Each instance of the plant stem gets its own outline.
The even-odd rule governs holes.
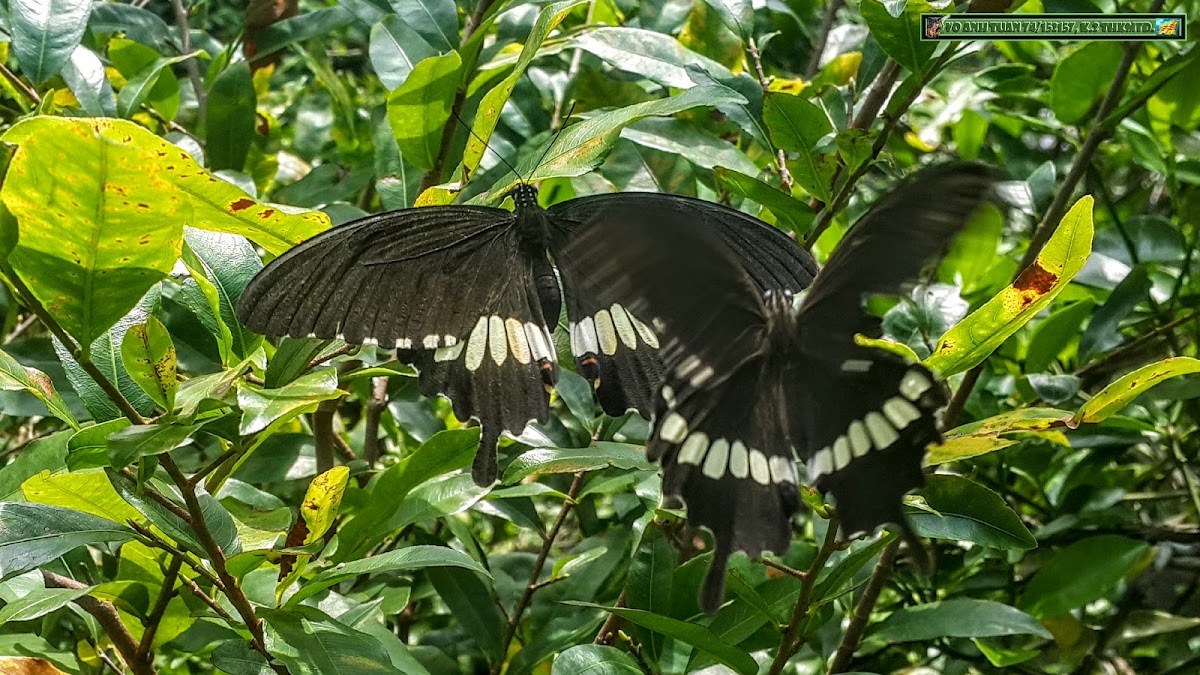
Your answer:
[[[776,654],[767,675],[780,675],[790,659],[804,643],[800,631],[808,616],[817,577],[831,555],[837,548],[837,532],[839,524],[835,514],[828,522],[824,542],[801,580],[801,590],[788,623],[785,628]]]
[[[858,646],[874,607],[892,569],[902,540],[898,538],[886,546],[883,550],[860,600],[855,609],[827,673],[844,672]]]
[[[153,658],[150,650],[157,630],[166,610],[170,600],[173,596],[175,583],[182,565],[182,558],[172,556],[167,569],[164,574],[162,585],[154,606],[148,615],[143,634],[137,649],[137,659],[152,664]]]
[[[157,672],[150,661],[139,657],[139,646],[121,619],[114,604],[86,595],[74,600],[74,603],[96,619],[130,670],[136,675],[153,675]],[[43,580],[48,587],[75,589],[83,589],[86,585],[73,579],[42,569]]]
[[[503,669],[504,659],[515,636],[522,617],[529,605],[535,592],[539,587],[539,581],[551,548],[571,509],[575,504],[575,498],[581,486],[585,473],[581,471],[575,474],[572,484],[567,494],[568,498],[563,504],[553,524],[547,534],[537,557],[534,567],[524,591],[509,618],[501,645],[501,657],[491,668],[492,675],[499,675]]]
[[[806,79],[812,79],[820,67],[820,59],[825,49],[836,14],[843,4],[843,0],[828,0],[816,41],[813,43],[812,52],[804,73]]]

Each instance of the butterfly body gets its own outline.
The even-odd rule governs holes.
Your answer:
[[[581,278],[596,261],[594,254],[567,255],[564,244],[584,228],[604,229],[609,223],[593,217],[615,205],[640,211],[665,211],[681,216],[693,227],[726,239],[731,252],[758,288],[799,291],[812,282],[816,263],[785,234],[740,211],[692,198],[652,193],[616,193],[577,198],[542,209],[535,186],[523,184],[511,190],[515,211],[471,205],[436,206],[401,210],[357,219],[307,240],[274,260],[252,281],[238,303],[238,318],[249,328],[268,335],[333,339],[397,349],[397,359],[417,367],[422,394],[447,396],[459,420],[478,419],[483,430],[472,473],[481,486],[496,481],[496,450],[501,432],[520,433],[529,421],[549,421],[549,390],[558,380],[559,359],[552,333],[565,303],[576,368],[595,385],[596,397],[606,414],[620,415],[632,410],[649,417],[663,370],[658,331],[649,317],[630,309],[625,297],[583,292]]]

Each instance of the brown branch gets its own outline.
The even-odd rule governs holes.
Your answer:
[[[218,602],[208,595],[192,580],[185,576],[181,576],[180,580],[185,587],[196,597],[210,607],[216,613],[226,621],[230,623],[237,623],[237,619],[228,613]]]
[[[451,109],[451,114],[444,126],[438,152],[433,167],[422,176],[418,190],[419,194],[441,182],[448,154],[453,143],[455,127],[459,122],[466,99],[465,83],[469,81],[470,77],[464,77],[462,82],[457,91]],[[468,17],[465,23],[460,45],[465,45],[470,38],[482,23],[484,17],[493,4],[495,0],[479,0],[475,10]]]
[[[118,612],[113,604],[84,594],[73,602],[96,619],[130,670],[136,675],[154,675],[156,671],[151,663],[138,657],[138,646],[132,635],[121,619]],[[88,586],[75,580],[46,570],[42,570],[44,582],[49,587],[73,589],[82,589]]]
[[[827,672],[832,673],[845,672],[859,644],[874,607],[891,571],[899,549],[901,539],[898,538],[886,546],[881,554],[860,600],[856,606],[846,630],[837,649],[833,660]]]
[[[322,364],[335,358],[352,352],[360,348],[360,345],[352,344],[345,344],[326,355],[319,355],[307,364],[305,368],[305,372],[310,371]]]
[[[321,474],[333,468],[334,464],[334,437],[336,433],[333,427],[334,416],[336,412],[336,401],[322,401],[311,417],[315,445],[316,467],[317,474]]]
[[[215,539],[206,521],[193,484],[185,476],[167,453],[160,456],[160,463],[179,489],[188,510],[192,515],[192,528],[199,542],[209,557],[209,561],[221,583],[226,596],[237,612],[252,635],[251,645],[271,663],[271,657],[266,648],[262,624],[256,615],[254,608],[236,578],[229,573],[224,553]],[[272,664],[272,668],[281,673],[287,673],[286,669],[279,665]]]
[[[813,45],[810,59],[805,69],[804,74],[805,79],[812,79],[820,67],[820,59],[825,49],[836,14],[843,4],[843,0],[828,0],[826,8],[816,40]]]
[[[380,440],[378,436],[380,420],[387,405],[387,395],[389,383],[389,376],[381,376],[373,379],[372,395],[367,404],[364,425],[363,456],[369,466],[373,466],[380,456]]]
[[[159,625],[165,613],[170,600],[173,596],[175,583],[182,565],[182,558],[173,556],[165,572],[160,592],[153,607],[148,615],[142,637],[137,649],[137,658],[141,661],[152,663],[153,657],[150,650]]]
[[[148,484],[142,482],[142,491],[148,498],[162,506],[178,517],[190,524],[191,520],[191,516],[188,512],[173,501]],[[122,476],[136,485],[139,481],[138,476],[126,467],[120,471]]]
[[[623,619],[616,613],[609,613],[607,618],[599,630],[594,640],[594,644],[600,645],[607,644],[611,644],[612,637],[620,628],[623,623]],[[614,606],[616,608],[626,607],[627,599],[627,590],[623,589]]]
[[[824,541],[812,563],[802,576],[800,593],[789,620],[784,629],[776,655],[768,671],[768,675],[780,675],[790,660],[804,643],[800,631],[808,616],[817,577],[831,555],[837,548],[837,533],[839,525],[838,518],[834,514],[828,522]]]
[[[41,98],[37,91],[30,85],[21,79],[3,64],[0,64],[0,74],[11,83],[31,100],[35,106],[41,103]]]
[[[129,526],[145,538],[142,543],[150,547],[160,549],[181,560],[194,571],[223,592],[224,587],[220,579],[201,563],[193,558],[188,552],[171,544],[148,528],[131,519],[126,521]]]
[[[568,498],[563,504],[541,547],[526,587],[509,618],[501,645],[501,658],[491,666],[491,675],[499,675],[503,668],[504,659],[515,636],[522,617],[539,585],[540,577],[553,544],[571,509],[575,504],[575,498],[580,490],[585,473],[581,471],[575,474],[572,484],[567,494]]]

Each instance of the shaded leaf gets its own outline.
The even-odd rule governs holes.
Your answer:
[[[790,165],[797,183],[812,195],[825,202],[832,200],[832,179],[836,164],[833,157],[817,151],[818,141],[833,131],[833,126],[825,112],[809,101],[795,96],[784,94],[771,94],[765,97],[763,105],[763,118],[769,130],[772,142],[781,149],[797,153],[799,157]]]
[[[502,480],[503,484],[513,484],[529,476],[553,473],[573,473],[611,467],[629,470],[655,471],[657,466],[646,459],[644,449],[638,446],[620,443],[599,441],[586,448],[543,448],[530,450],[512,461],[505,471]]]
[[[1189,357],[1173,357],[1143,367],[1122,377],[1099,392],[1080,408],[1072,422],[1072,426],[1084,423],[1094,423],[1099,422],[1118,412],[1138,396],[1166,379],[1192,373],[1200,372],[1200,360]]]
[[[622,650],[604,645],[582,644],[570,648],[555,657],[550,675],[576,675],[585,673],[589,675],[640,675],[643,671],[634,659]]]
[[[239,171],[245,167],[246,159],[256,130],[257,116],[256,109],[257,101],[249,61],[239,61],[230,65],[216,77],[209,89],[206,108],[206,156],[209,167],[213,170],[229,169]]]
[[[1016,513],[995,492],[963,477],[945,474],[935,474],[927,477],[926,485],[920,492],[933,513],[917,509],[907,509],[910,522],[920,536],[973,542],[980,545],[1006,549],[1027,550],[1037,547],[1037,542]]]
[[[1059,62],[1050,81],[1050,107],[1061,122],[1068,124],[1077,124],[1084,121],[1093,108],[1112,85],[1123,54],[1121,45],[1105,41],[1096,41],[1084,45]]]
[[[55,588],[38,589],[14,600],[5,604],[0,610],[0,626],[10,621],[25,621],[38,618],[63,607],[93,590],[95,586],[87,586],[77,589]],[[7,672],[2,663],[0,663],[0,672]]]
[[[39,567],[81,546],[120,543],[132,539],[134,535],[132,530],[107,519],[73,510],[40,504],[0,502],[0,579],[6,579]]]
[[[6,352],[0,349],[0,390],[25,390],[40,400],[51,414],[76,429],[81,428],[47,374],[36,369],[24,367]]]
[[[1053,639],[1051,633],[1030,615],[1015,608],[994,601],[964,598],[957,598],[949,600],[929,603],[914,607],[905,607],[891,614],[869,638],[873,641],[888,643],[931,640],[947,637],[973,638],[1018,635],[1032,635],[1046,639]]]
[[[301,606],[287,609],[258,608],[259,613],[268,627],[267,649],[287,666],[288,670],[295,675],[368,674],[401,674],[399,670],[393,666],[384,648],[376,638],[346,626],[314,607]]]
[[[1150,548],[1147,543],[1116,535],[1098,535],[1081,540],[1057,552],[1037,570],[1028,583],[1018,605],[1023,610],[1039,618],[1061,614],[1103,597],[1142,560]]]

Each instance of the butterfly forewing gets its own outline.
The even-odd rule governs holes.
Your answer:
[[[533,262],[522,250],[513,214],[499,209],[453,206],[412,209],[362,219],[307,241],[268,265],[249,287],[237,306],[240,319],[250,328],[271,335],[340,337],[352,343],[372,343],[399,349],[400,358],[417,366],[422,391],[428,395],[443,394],[450,398],[459,419],[478,418],[484,430],[473,473],[478,483],[490,483],[496,478],[495,448],[501,430],[520,432],[530,420],[548,420],[547,384],[553,384],[557,362],[535,285]]]

